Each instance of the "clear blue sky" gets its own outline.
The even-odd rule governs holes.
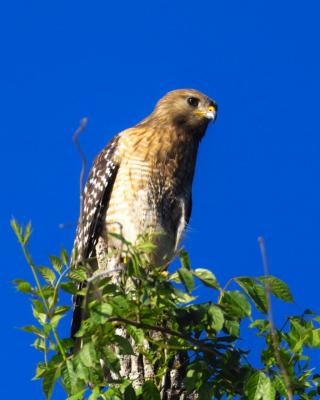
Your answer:
[[[9,226],[9,217],[14,216],[21,222],[33,221],[32,248],[36,264],[46,264],[48,254],[58,253],[62,245],[71,248],[78,211],[80,160],[70,137],[83,115],[89,118],[88,128],[81,141],[90,162],[115,133],[134,124],[151,112],[156,101],[168,90],[188,87],[199,89],[218,100],[219,112],[217,123],[209,129],[200,149],[194,187],[194,210],[185,243],[195,266],[211,268],[222,283],[237,275],[258,275],[263,273],[256,238],[262,234],[266,239],[272,273],[288,282],[297,301],[292,307],[276,303],[275,312],[279,321],[290,313],[301,313],[306,306],[319,312],[320,222],[319,156],[320,134],[319,112],[320,104],[319,1],[259,1],[173,0],[151,1],[16,1],[2,3],[0,15],[1,56],[0,73],[1,154],[2,188],[0,215],[1,247],[2,359],[1,363],[2,397],[40,399],[39,384],[30,381],[38,355],[29,345],[33,337],[15,328],[32,322],[30,306],[22,295],[16,293],[10,281],[18,277],[31,277]],[[71,228],[60,230],[60,223],[70,224]],[[68,331],[69,321],[65,321],[65,335]],[[208,300],[211,292],[201,293]],[[64,398],[57,392],[55,399]]]

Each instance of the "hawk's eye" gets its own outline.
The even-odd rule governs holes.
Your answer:
[[[199,99],[195,97],[188,97],[187,100],[188,104],[192,106],[193,107],[197,107],[199,103]]]

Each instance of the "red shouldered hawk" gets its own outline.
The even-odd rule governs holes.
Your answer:
[[[158,233],[153,259],[154,265],[161,265],[171,260],[177,249],[191,214],[191,192],[198,147],[209,123],[216,119],[217,105],[213,100],[196,90],[183,89],[169,92],[158,102],[153,112],[145,119],[132,128],[123,131],[114,137],[96,158],[84,190],[83,199],[82,222],[78,224],[74,246],[78,255],[77,261],[90,258],[97,258],[96,268],[101,268],[102,259],[106,259],[108,249],[119,246],[119,241],[107,233],[120,231],[124,238],[134,244],[140,234]],[[81,300],[77,297],[72,327],[72,336],[78,330],[81,322]]]

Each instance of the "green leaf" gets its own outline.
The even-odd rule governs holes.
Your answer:
[[[37,270],[46,282],[51,283],[49,284],[54,285],[56,278],[55,274],[54,273],[50,268],[46,267],[39,266],[38,265]]]
[[[139,244],[138,244],[136,248],[136,251],[141,252],[145,255],[151,253],[156,247],[156,245],[154,243],[150,242],[143,242]]]
[[[82,389],[81,391],[68,397],[67,400],[82,400],[84,397],[84,395],[87,390],[88,389]]]
[[[262,282],[266,284],[267,279],[268,281],[270,286],[270,290],[273,295],[286,302],[293,302],[293,297],[289,288],[287,284],[278,278],[277,278],[273,276],[264,276],[264,277],[257,278]]]
[[[67,251],[63,248],[62,247],[60,254],[60,258],[62,262],[65,266],[68,266],[69,264],[69,259]]]
[[[23,241],[24,245],[26,245],[30,237],[32,232],[31,227],[31,221],[30,221],[25,228],[24,232]]]
[[[79,379],[85,382],[89,382],[90,378],[90,374],[91,368],[86,367],[81,361],[78,356],[75,359],[75,371],[78,378]]]
[[[203,361],[199,361],[194,363],[193,363],[188,366],[186,376],[183,381],[188,392],[192,392],[193,390],[197,390],[203,385],[207,367],[205,362]]]
[[[59,315],[67,313],[71,308],[70,306],[57,306],[54,311],[54,314],[52,315]]]
[[[257,328],[259,330],[260,334],[265,332],[270,329],[270,325],[268,321],[263,319],[257,319],[259,320],[254,320],[249,326],[249,328]]]
[[[63,348],[66,352],[74,347],[74,340],[70,338],[66,338],[68,339],[60,339],[60,343]]]
[[[71,360],[66,360],[61,369],[61,377],[68,394],[71,394],[78,393],[81,389],[78,384],[78,380],[73,364]]]
[[[113,310],[112,306],[108,303],[101,303],[94,307],[94,309],[105,316],[109,316],[112,315],[113,311]]]
[[[184,267],[182,267],[176,272],[178,272],[180,279],[183,284],[185,288],[188,293],[191,293],[194,287],[194,282],[193,275],[191,271]]]
[[[46,398],[48,400],[51,398],[52,393],[56,380],[59,378],[61,371],[59,367],[55,368],[48,371],[48,369],[43,377],[42,384],[42,388]]]
[[[310,342],[310,343],[312,347],[320,347],[320,328],[316,328],[318,329],[312,329],[311,333]]]
[[[33,316],[34,316],[41,325],[45,324],[47,321],[47,317],[46,313],[39,312],[35,307],[32,307]]]
[[[54,310],[53,314],[50,321],[52,325],[56,327],[60,319],[69,311],[71,307],[69,306],[57,306]]]
[[[228,291],[223,293],[223,296],[221,301],[221,305],[225,311],[226,317],[230,315],[231,316],[241,319],[247,316],[251,316],[251,307],[245,296],[241,292],[237,291]]]
[[[179,275],[177,271],[175,271],[175,272],[169,275],[169,280],[172,281],[176,282],[177,283],[181,283],[181,281]]]
[[[141,345],[144,343],[144,339],[145,339],[143,330],[139,328],[137,328],[133,326],[128,325],[126,328],[129,334],[134,340],[137,345]]]
[[[176,296],[179,303],[185,303],[183,304],[189,303],[195,300],[196,300],[197,297],[189,295],[189,294],[180,290],[176,288],[174,288],[174,293]]]
[[[85,366],[89,368],[94,366],[96,362],[97,358],[96,352],[94,346],[92,342],[88,342],[83,345],[78,355],[81,361]]]
[[[221,330],[223,326],[224,322],[224,317],[223,313],[219,307],[215,305],[210,305],[208,312],[209,322],[212,328],[216,330],[217,332]]]
[[[114,351],[109,350],[108,348],[103,348],[102,351],[104,356],[103,359],[105,363],[107,368],[108,368],[112,371],[118,373],[120,369],[120,363],[118,358]]]
[[[264,390],[264,395],[263,399],[266,400],[274,400],[275,398],[275,389],[273,384],[269,377],[267,377],[266,380]]]
[[[111,299],[109,299],[115,315],[121,316],[126,315],[127,312],[129,308],[129,304],[127,299],[125,296],[120,295],[116,296]]]
[[[43,304],[40,300],[36,299],[32,300],[32,302],[33,305],[35,310],[39,313],[45,313],[45,309]]]
[[[76,294],[78,290],[77,285],[73,282],[69,281],[71,282],[64,282],[60,283],[60,289],[61,289],[66,292],[70,294],[74,295]]]
[[[123,400],[123,396],[121,394],[118,389],[112,388],[108,388],[107,392],[104,393],[100,395],[103,400]]]
[[[85,282],[87,279],[87,275],[84,269],[83,269],[79,267],[78,268],[71,270],[68,275],[70,279],[79,282]]]
[[[113,339],[119,348],[120,354],[127,355],[134,355],[134,353],[131,345],[128,339],[118,335],[114,335]]]
[[[38,338],[33,342],[32,346],[36,349],[42,352],[46,350],[45,339],[39,338]]]
[[[199,268],[194,271],[193,272],[194,275],[199,279],[207,286],[212,288],[219,289],[219,285],[216,279],[216,278],[212,272],[206,269],[203,269]]]
[[[237,337],[239,337],[240,333],[240,325],[238,321],[232,320],[225,320],[224,325],[224,330],[228,332],[231,335]]]
[[[180,249],[179,253],[179,257],[181,264],[182,268],[187,268],[185,269],[191,270],[191,266],[190,259],[188,254],[184,249]]]
[[[308,328],[301,323],[301,321],[297,318],[290,318],[290,331],[287,336],[287,340],[290,347],[294,353],[298,353],[302,352],[303,346],[309,344],[310,340],[310,337],[312,329],[311,327]]]
[[[91,394],[88,399],[89,400],[97,400],[100,394],[100,391],[99,387],[94,387]]]
[[[251,299],[254,303],[260,312],[267,313],[267,308],[268,308],[266,295],[265,288],[255,281],[255,278],[250,278],[244,277],[246,278],[236,278],[235,280],[238,284]]]
[[[37,380],[44,376],[45,374],[48,370],[47,365],[43,362],[39,362],[37,365],[36,369],[36,373],[32,380]]]
[[[285,384],[283,380],[280,376],[276,375],[274,378],[274,385],[276,389],[282,396],[287,397],[287,389]]]
[[[130,248],[131,244],[131,243],[124,238],[123,235],[120,234],[115,232],[108,232],[108,235],[112,237],[117,239],[123,243],[129,246]]]
[[[198,392],[199,396],[198,398],[202,400],[210,400],[214,399],[214,389],[212,388],[212,384],[207,382],[208,383],[204,383],[199,389]]]
[[[21,327],[20,329],[27,332],[33,333],[42,338],[46,337],[45,336],[44,332],[35,326],[31,325],[26,325],[28,326]]]
[[[10,224],[12,228],[20,243],[22,243],[23,242],[22,237],[22,227],[20,227],[15,219],[13,219],[15,218],[11,219]]]
[[[53,328],[56,328],[61,318],[62,318],[65,316],[62,314],[58,315],[54,315],[52,318],[51,316],[50,323]]]
[[[50,285],[44,285],[43,287],[42,285],[41,291],[45,299],[50,299],[51,303],[52,302],[55,300],[53,299],[54,295],[54,287]],[[34,289],[34,292],[37,293],[38,297],[41,297],[40,290],[36,289]]]
[[[125,388],[124,395],[124,400],[136,400],[136,396],[135,391],[132,386],[132,384],[130,384]]]
[[[249,400],[275,400],[275,391],[271,381],[263,372],[257,371],[252,374],[246,382],[245,381],[244,391],[248,399]]]
[[[29,282],[21,280],[16,280],[13,282],[16,286],[16,289],[21,292],[26,293],[28,294],[33,292],[33,290]]]
[[[149,380],[144,383],[142,387],[142,398],[145,400],[160,400],[160,395],[159,391],[154,383],[154,382]]]
[[[18,225],[17,221],[14,219],[13,218],[10,222],[10,224],[13,230],[17,237],[20,244],[24,246],[26,245],[30,237],[32,232],[31,229],[31,222],[28,223],[24,230],[23,231],[23,227]]]
[[[49,256],[50,261],[55,271],[59,274],[60,274],[63,267],[63,264],[59,257],[55,256]]]

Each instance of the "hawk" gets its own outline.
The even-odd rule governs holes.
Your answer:
[[[153,263],[159,266],[169,262],[175,254],[190,217],[192,205],[192,186],[198,147],[210,121],[215,121],[217,110],[217,103],[199,91],[191,89],[172,90],[159,100],[151,114],[135,126],[121,132],[113,138],[95,159],[83,192],[83,203],[74,245],[77,263],[90,258],[95,263],[94,268],[107,268],[105,261],[109,250],[119,247],[119,239],[108,233],[120,233],[128,241],[134,244],[140,235],[147,233],[160,233],[156,237],[156,245],[152,255]],[[81,299],[78,295],[75,300],[75,307],[72,328],[72,336],[78,331],[81,321]]]

